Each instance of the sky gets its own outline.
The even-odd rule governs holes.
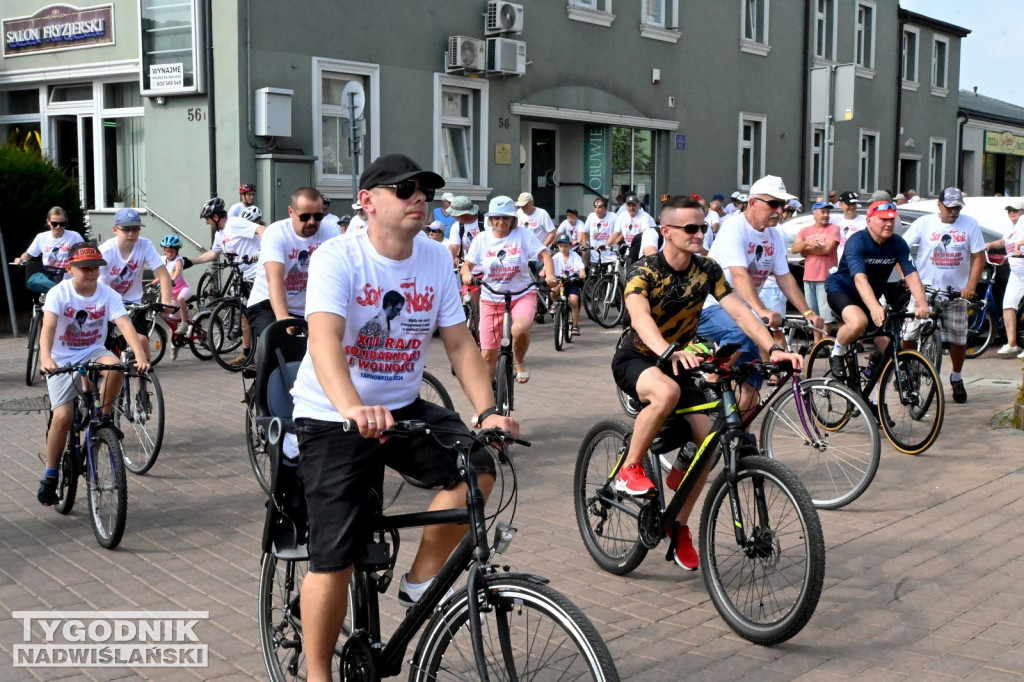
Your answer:
[[[1024,62],[1021,44],[1024,40],[1024,0],[899,0],[899,6],[907,10],[969,29],[971,33],[962,42],[960,70],[960,88],[967,91],[977,87],[979,94],[1024,107]]]

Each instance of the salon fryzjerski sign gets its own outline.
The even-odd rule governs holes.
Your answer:
[[[113,5],[106,5],[82,9],[66,5],[52,5],[41,10],[31,17],[4,19],[2,23],[3,37],[3,56],[6,57],[87,47],[114,43]]]

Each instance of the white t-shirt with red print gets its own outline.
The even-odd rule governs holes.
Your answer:
[[[742,267],[746,268],[757,291],[760,292],[769,275],[783,275],[789,272],[787,260],[787,245],[785,237],[780,230],[774,227],[767,227],[760,231],[751,226],[743,213],[736,213],[723,221],[716,238],[708,253],[708,257],[714,260],[721,266],[730,285],[735,287],[730,267]],[[710,296],[704,303],[705,308],[720,304]]]
[[[622,234],[623,240],[626,244],[631,244],[634,237],[640,235],[644,229],[657,226],[654,220],[647,212],[640,209],[635,217],[631,217],[627,211],[619,214],[614,225],[613,232]]]
[[[43,311],[57,315],[57,323],[51,355],[52,360],[59,366],[82,362],[98,351],[103,350],[107,335],[107,324],[127,314],[119,294],[101,282],[97,282],[97,289],[92,296],[81,296],[74,287],[71,279],[60,282],[47,293]]]
[[[560,278],[570,275],[580,275],[584,274],[585,266],[582,259],[579,254],[573,251],[569,251],[567,258],[559,251],[552,256],[552,258],[556,277]]]
[[[117,238],[113,237],[105,241],[99,248],[107,265],[100,268],[100,281],[109,286],[120,295],[123,301],[134,303],[141,301],[143,293],[143,273],[146,268],[152,271],[164,265],[164,258],[149,239],[139,237],[127,259],[123,257],[117,244]]]
[[[54,237],[51,231],[38,233],[26,251],[30,256],[37,257],[41,256],[42,262],[44,266],[60,269],[66,269],[70,248],[80,242],[84,241],[79,233],[65,229],[61,237]]]
[[[269,300],[269,289],[264,265],[269,262],[281,263],[284,267],[284,284],[288,312],[293,315],[305,315],[306,296],[309,264],[312,256],[321,245],[333,237],[338,236],[338,232],[322,225],[316,233],[309,237],[299,237],[293,228],[291,219],[287,218],[271,224],[265,229],[260,247],[260,254],[253,286],[247,305],[251,306]]]
[[[961,215],[951,224],[943,223],[938,215],[927,215],[916,220],[903,236],[913,254],[916,245],[915,263],[922,283],[944,291],[949,285],[956,291],[962,290],[968,283],[971,266],[971,255],[985,250],[985,241],[977,221],[969,216]]]
[[[1003,237],[1006,252],[1008,256],[1013,252],[1017,245],[1024,241],[1024,220],[1018,219],[1017,223],[1013,224],[1005,233]],[[1018,257],[1010,257],[1008,259],[1010,270],[1015,276],[1024,277],[1024,258]]]
[[[346,234],[323,245],[310,260],[306,308],[307,316],[323,311],[345,317],[344,350],[353,383],[364,405],[382,405],[392,410],[408,405],[418,396],[429,343],[435,328],[464,324],[465,320],[457,279],[452,276],[451,254],[444,245],[429,239],[414,239],[411,257],[398,261],[383,257],[375,250],[366,233]],[[300,367],[292,392],[295,416],[338,422],[345,416],[338,413],[317,380],[308,352]]]
[[[588,216],[581,232],[588,235],[588,246],[593,249],[606,245],[608,240],[613,232],[616,218],[614,214],[606,213],[605,218],[598,218],[596,212],[592,212]],[[601,251],[599,262],[613,262],[618,259],[613,251]],[[595,260],[596,253],[590,257]]]
[[[528,215],[521,209],[517,210],[518,227],[529,229],[543,244],[549,233],[553,232],[556,228],[549,214],[545,209],[535,206],[532,214]]]
[[[492,287],[504,291],[519,291],[525,288],[532,280],[529,261],[538,259],[539,255],[545,248],[533,233],[525,229],[519,227],[511,230],[509,236],[502,238],[495,237],[491,229],[482,230],[472,243],[465,259],[474,265],[473,272],[483,272],[483,280]],[[481,294],[484,300],[496,303],[502,303],[504,298],[489,291],[485,288],[481,288]],[[513,302],[523,296],[536,294],[531,290],[513,297]]]

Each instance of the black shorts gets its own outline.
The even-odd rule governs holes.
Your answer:
[[[435,437],[445,443],[468,439],[469,431],[456,413],[418,398],[408,406],[391,411],[395,420],[421,420],[446,433],[433,435],[419,434],[409,437],[392,437],[385,443],[361,437],[358,432],[344,432],[340,423],[309,419],[296,420],[309,522],[310,571],[324,573],[340,571],[365,557],[371,519],[380,508],[385,465],[429,485],[452,489],[459,483],[456,454],[440,446]],[[495,475],[495,468],[492,451],[482,445],[471,453],[471,462],[479,474]]]
[[[829,306],[835,314],[838,322],[842,322],[842,313],[843,309],[851,305],[860,308],[864,313],[867,319],[866,333],[875,331],[877,328],[872,319],[870,312],[860,296],[854,297],[842,291],[827,291],[826,298]]]
[[[276,315],[273,310],[269,300],[265,300],[246,308],[243,313],[248,322],[253,334],[253,338],[258,338],[267,327],[276,321]],[[294,317],[302,319],[302,315],[295,315]]]
[[[648,369],[656,366],[656,361],[633,350],[618,348],[612,360],[612,367],[613,377],[618,387],[634,399],[640,401],[636,391],[636,384],[641,374]],[[670,368],[661,368],[662,372],[674,380],[679,387],[681,393],[677,408],[695,406],[707,402],[704,392],[698,385],[699,373],[692,371],[682,371],[679,375],[674,374]]]

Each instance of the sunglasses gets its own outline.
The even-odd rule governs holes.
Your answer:
[[[771,200],[766,200],[756,197],[753,198],[757,200],[770,206],[773,210],[777,210],[782,208],[787,205],[786,201],[773,199]]]
[[[1017,213],[1024,212],[1024,209],[1007,208],[1006,211],[1009,213]]]
[[[595,203],[594,206],[596,208],[605,208],[607,205],[604,203]]]
[[[311,220],[314,222],[321,222],[326,214],[320,212],[314,213],[302,213],[298,214],[298,217],[301,222],[310,222]]]
[[[67,222],[63,221],[50,221],[51,222],[49,224],[53,227],[63,227],[67,225]]]
[[[687,235],[694,235],[698,233],[698,231],[702,233],[706,233],[708,228],[707,224],[694,224],[680,225],[664,224],[663,227],[675,228],[683,230]]]
[[[377,187],[395,188],[395,194],[398,199],[405,200],[410,199],[417,190],[421,191],[425,196],[426,201],[433,201],[435,194],[435,189],[431,188],[426,188],[418,186],[414,180],[404,180],[394,184],[386,184],[378,185]]]

